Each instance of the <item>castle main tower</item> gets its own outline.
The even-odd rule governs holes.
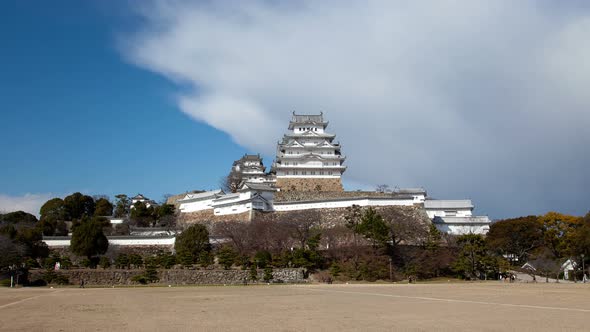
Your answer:
[[[282,141],[278,143],[276,159],[272,166],[271,170],[276,176],[276,186],[285,191],[343,191],[341,177],[346,168],[343,164],[345,157],[341,153],[340,143],[334,141],[336,135],[325,132],[328,122],[324,121],[323,114],[315,115],[298,115],[294,112],[288,128],[288,132],[283,137]]]

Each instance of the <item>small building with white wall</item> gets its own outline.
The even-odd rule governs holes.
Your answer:
[[[426,212],[438,229],[442,232],[455,235],[471,234],[485,234],[489,231],[491,220],[486,216],[473,216],[473,212],[474,206],[471,200],[447,200],[425,199],[424,206]]]

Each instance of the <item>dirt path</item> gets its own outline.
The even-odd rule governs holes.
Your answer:
[[[62,289],[0,289],[0,330],[13,331],[110,331],[114,330],[163,331],[228,330],[232,331],[257,330],[273,331],[425,330],[477,330],[481,331],[518,330],[526,331],[587,330],[590,313],[590,284],[505,284],[491,282],[470,284],[359,285],[338,285],[256,286],[89,289],[66,288]]]

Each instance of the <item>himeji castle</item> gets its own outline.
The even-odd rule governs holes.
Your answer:
[[[335,141],[336,135],[325,132],[329,122],[324,120],[323,113],[316,115],[299,115],[294,112],[288,127],[289,131],[277,145],[276,159],[272,166],[271,172],[276,175],[276,186],[283,190],[294,191],[343,191],[341,177],[346,168],[343,164],[345,160],[345,156],[341,154],[341,148],[339,143]]]
[[[363,206],[411,206],[420,208],[432,221],[440,231],[451,234],[463,234],[467,233],[486,234],[492,221],[486,216],[472,216],[474,206],[470,200],[441,200],[429,198],[424,188],[401,188],[386,193],[371,191],[344,191],[341,178],[346,169],[344,165],[345,157],[341,152],[340,143],[335,140],[336,135],[327,132],[328,123],[322,114],[299,114],[293,113],[286,133],[277,145],[276,158],[269,173],[265,173],[265,168],[259,155],[245,155],[233,163],[231,174],[240,179],[228,192],[217,190],[200,193],[187,193],[184,198],[177,200],[179,211],[186,214],[198,214],[203,218],[209,218],[214,221],[227,219],[249,221],[256,212],[283,212],[313,209],[343,209],[354,205]]]

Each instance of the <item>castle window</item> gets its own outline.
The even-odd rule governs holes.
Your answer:
[[[320,171],[320,175],[324,175],[324,171]]]
[[[315,175],[315,171],[311,171],[311,175]]]

